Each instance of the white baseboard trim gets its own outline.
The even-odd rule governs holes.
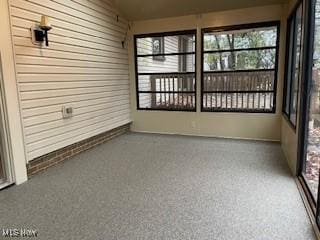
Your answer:
[[[256,141],[267,142],[271,142],[280,143],[280,140],[270,139],[252,138],[235,137],[231,137],[215,135],[196,134],[178,133],[163,132],[151,131],[147,131],[135,130],[131,129],[131,132],[140,133],[152,134],[167,135],[187,136],[192,137],[197,137],[216,138],[224,139],[239,140]]]

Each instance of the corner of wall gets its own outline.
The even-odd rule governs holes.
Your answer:
[[[290,168],[292,175],[296,176],[297,170],[297,158],[298,140],[296,132],[291,128],[287,122],[287,120],[282,117],[281,130],[281,146],[282,150]]]

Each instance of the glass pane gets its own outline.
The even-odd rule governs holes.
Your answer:
[[[293,53],[292,49],[293,49],[294,38],[293,33],[294,35],[294,30],[295,24],[294,26],[295,18],[291,18],[289,21],[289,39],[287,49],[288,53],[287,66],[286,81],[285,98],[285,105],[284,107],[285,113],[289,115],[290,111],[290,97],[291,91],[292,73],[292,68]]]
[[[275,68],[276,50],[274,49],[270,49],[266,50],[262,50],[240,51],[228,52],[212,53],[208,53],[204,54],[204,71],[221,71],[240,70],[244,70],[267,69],[271,69]]]
[[[221,111],[227,110],[252,112],[256,111],[267,112],[271,112],[273,109],[273,93],[220,93],[216,92],[214,93],[205,93],[203,97],[203,105],[204,109],[210,110]]]
[[[137,38],[137,51],[138,55],[153,54],[173,53],[188,52],[194,52],[195,50],[195,35],[178,35],[174,36],[151,37],[140,38]]]
[[[140,75],[139,78],[139,91],[150,91],[154,92],[165,91],[175,92],[190,91],[195,91],[195,74],[181,74],[177,75],[171,74],[161,74],[157,75]]]
[[[307,153],[304,172],[307,183],[315,199],[317,199],[318,191],[319,180],[320,160],[320,57],[320,16],[320,1],[317,1],[316,8],[316,17],[314,47],[312,77],[313,75],[312,81],[310,95],[311,93],[310,100],[309,116],[308,127],[308,138],[306,143],[307,145]]]
[[[190,54],[186,55],[181,55],[165,56],[165,58],[161,61],[155,60],[153,56],[149,57],[139,57],[137,58],[138,68],[138,73],[159,73],[180,72],[194,72],[195,70],[195,55],[193,54]]]
[[[290,114],[290,120],[294,126],[295,124],[296,126],[297,107],[298,103],[298,90],[300,75],[300,69],[301,61],[302,53],[301,55],[302,48],[301,44],[302,32],[302,4],[297,10],[295,18],[295,38],[296,36],[294,47],[294,55],[293,53],[294,58],[294,62],[292,62],[293,68],[294,66],[292,78],[291,93]]]
[[[258,28],[238,30],[233,31],[221,32],[213,32],[204,34],[204,51],[213,50],[222,50],[239,49],[254,48],[265,47],[276,46],[277,38],[277,27],[269,27],[267,28]]]
[[[275,71],[255,71],[253,72],[248,72],[214,73],[203,73],[203,88],[205,92],[212,91],[226,91],[230,92],[235,91],[262,91],[260,92],[269,91],[274,91],[274,83]]]
[[[194,110],[195,108],[195,93],[139,93],[139,107],[142,108],[146,109],[173,110]]]

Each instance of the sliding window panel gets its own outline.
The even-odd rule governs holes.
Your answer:
[[[299,84],[301,80],[302,55],[303,47],[302,40],[303,42],[303,28],[304,30],[303,21],[303,5],[299,4],[294,10],[288,19],[288,33],[287,31],[288,41],[287,50],[285,80],[284,86],[283,107],[283,112],[290,125],[295,129],[297,122],[297,110],[298,104]]]
[[[136,68],[137,94],[137,106],[138,110],[157,110],[180,111],[196,111],[196,59],[195,55],[196,43],[196,31],[177,32],[161,33],[139,35],[135,36]]]
[[[183,52],[194,53],[195,51],[195,34],[185,35],[180,35],[166,36],[162,34],[150,34],[145,37],[141,36],[142,37],[137,38],[137,52],[138,56],[153,56],[159,54],[175,54]]]
[[[276,106],[277,67],[278,59],[279,27],[279,22],[269,22],[271,23],[252,24],[209,29],[203,29],[202,34],[203,41],[202,58],[202,111],[223,112],[274,113]]]
[[[292,66],[293,56],[293,48],[294,44],[295,24],[295,18],[289,18],[288,22],[287,23],[288,27],[287,38],[286,68],[284,89],[283,100],[283,112],[289,119],[290,111],[290,104],[291,92],[292,76],[293,64]]]
[[[274,69],[276,62],[275,64],[276,48],[271,49],[263,50],[246,50],[227,52],[205,53],[204,56],[204,63],[203,67],[204,71],[226,71],[249,70]]]
[[[302,148],[304,151],[302,162],[303,167],[301,174],[306,183],[315,203],[319,206],[318,200],[319,196],[318,190],[319,186],[320,158],[320,57],[319,59],[320,53],[320,0],[310,2],[315,3],[315,13],[312,20],[314,22],[310,25],[314,26],[313,35],[314,35],[313,48],[308,50],[312,65],[307,67],[310,73],[306,83],[309,87],[306,94],[302,96],[307,99],[307,108],[302,110],[306,117],[305,121],[302,121],[302,128],[306,133],[306,137],[302,143]]]
[[[295,16],[295,39],[293,47],[294,52],[293,54],[294,58],[292,62],[293,71],[292,72],[291,96],[290,105],[290,109],[289,118],[291,123],[296,127],[297,117],[298,94],[298,92],[299,85],[301,74],[301,72],[300,72],[302,60],[301,61],[302,53],[301,55],[302,49],[302,23],[303,25],[302,18],[302,5],[300,5],[297,10]]]
[[[139,83],[138,90],[140,92],[145,92],[149,91],[154,92],[162,92],[166,91],[173,92],[194,92],[196,87],[195,78],[195,74],[191,73],[183,74],[177,74],[171,73],[173,74],[160,74],[146,75],[142,75],[138,76]]]
[[[191,72],[195,72],[195,54],[186,54],[184,55],[175,55],[165,56],[165,57],[164,61],[160,61],[156,60],[151,56],[147,57],[138,57],[137,60],[137,70],[139,75],[143,74],[147,74],[170,73]]]
[[[145,110],[157,110],[180,111],[193,111],[193,110],[196,106],[196,102],[195,95],[194,93],[186,92],[147,92],[149,93],[140,92],[139,95],[140,108],[144,109]]]
[[[277,29],[272,26],[270,27],[266,27],[254,28],[235,30],[223,31],[223,29],[213,29],[212,32],[209,32],[204,35],[204,51],[217,51],[226,50],[237,49],[264,48],[275,47],[277,44]]]

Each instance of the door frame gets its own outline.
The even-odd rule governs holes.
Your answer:
[[[1,36],[0,41],[0,51],[2,62],[2,75],[3,77],[2,82],[3,102],[7,125],[7,139],[8,153],[10,157],[12,173],[11,177],[15,184],[20,184],[28,180],[26,166],[27,162],[23,129],[23,125],[21,115],[20,97],[19,95],[16,72],[13,43],[12,26],[10,17],[9,0],[4,0],[0,2],[0,32]]]
[[[309,112],[311,92],[312,78],[314,44],[315,22],[314,23],[315,15],[315,8],[316,0],[310,0],[306,1],[303,1],[304,7],[304,19],[305,23],[304,34],[304,46],[302,54],[302,72],[300,88],[299,118],[298,127],[298,137],[297,170],[296,174],[301,183],[314,215],[316,216],[316,220],[318,227],[320,222],[319,216],[320,212],[319,204],[320,202],[320,194],[318,194],[317,199],[314,199],[310,190],[303,176],[303,173],[305,169],[305,160],[307,156],[307,144],[308,138]],[[317,191],[320,193],[320,183]]]
[[[10,143],[9,134],[8,124],[8,120],[6,112],[7,107],[6,105],[4,87],[3,67],[2,63],[1,52],[0,53],[0,159],[0,164],[2,164],[4,175],[4,182],[0,183],[0,189],[1,189],[10,185],[14,183],[13,165],[12,160],[12,156],[10,153],[10,147],[9,149]]]

